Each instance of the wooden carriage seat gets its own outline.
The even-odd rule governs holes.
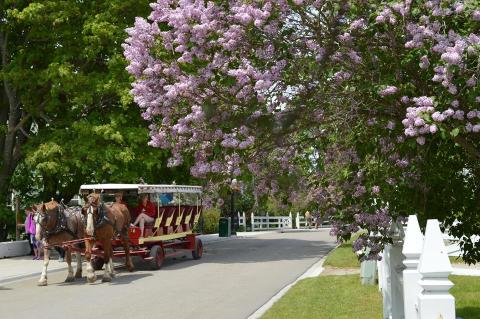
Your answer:
[[[153,224],[145,224],[145,231],[144,235],[145,237],[184,232],[191,230],[198,223],[201,212],[201,208],[191,205],[185,205],[179,206],[170,206],[165,206],[161,207],[157,217]]]
[[[192,228],[198,223],[200,215],[201,215],[202,209],[200,208],[198,209],[198,213],[196,208],[195,206],[194,214],[194,218],[193,222],[191,226]]]
[[[183,231],[188,231],[191,229],[190,224],[191,219],[194,211],[194,207],[192,206],[186,206],[186,213],[184,214],[184,218],[181,224],[183,229]]]
[[[166,215],[166,209],[164,207],[160,207],[158,214],[157,212],[157,217],[155,218],[154,225],[153,227],[157,229],[161,226],[164,220],[164,216]]]
[[[162,233],[164,234],[168,234],[173,233],[173,227],[176,216],[176,206],[166,206],[165,209],[166,215],[165,219],[164,217],[165,222],[162,226]]]
[[[184,206],[180,206],[179,209],[177,206],[177,212],[174,225],[173,224],[174,232],[176,232],[174,233],[183,232],[182,222],[185,214],[185,208]]]

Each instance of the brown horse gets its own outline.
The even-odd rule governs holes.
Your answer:
[[[94,283],[96,279],[95,268],[93,267],[91,255],[96,241],[100,242],[104,252],[103,259],[105,263],[104,275],[102,281],[105,282],[110,282],[112,277],[115,275],[112,261],[113,251],[111,242],[115,235],[119,234],[122,241],[125,252],[126,266],[129,271],[133,271],[133,265],[130,254],[128,231],[131,219],[129,211],[125,205],[115,203],[111,205],[106,205],[100,202],[100,198],[99,194],[93,193],[88,195],[86,203],[82,210],[82,213],[86,219],[86,232],[88,236],[93,236],[95,240],[86,240],[85,258],[87,262],[87,279],[89,283]]]
[[[42,273],[38,285],[43,286],[47,286],[47,270],[49,262],[49,252],[47,245],[53,246],[60,245],[64,242],[76,239],[80,239],[85,237],[84,226],[80,209],[70,208],[56,202],[52,201],[45,204],[40,204],[34,205],[35,214],[36,230],[35,236],[38,241],[44,241],[45,246],[44,251],[44,263]],[[77,269],[74,277],[73,270],[71,264],[71,248],[66,248],[66,260],[68,267],[68,275],[65,282],[71,282],[78,278],[82,278],[82,264],[81,255],[78,251],[76,254]]]

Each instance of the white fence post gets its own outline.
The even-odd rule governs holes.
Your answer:
[[[383,250],[380,254],[381,260],[377,261],[377,275],[378,281],[379,291],[382,292],[384,283],[384,274],[383,263],[384,265]]]
[[[251,231],[254,232],[255,230],[254,214],[252,211],[251,216]]]
[[[392,306],[391,285],[390,270],[391,266],[390,261],[390,255],[391,245],[387,245],[386,244],[382,253],[382,266],[381,268],[383,272],[382,277],[382,284],[383,310],[383,318],[388,319],[392,318]]]
[[[246,216],[245,212],[242,213],[243,217],[243,222],[244,230],[246,233],[247,229],[247,225]]]
[[[299,229],[300,229],[300,219],[299,212],[297,212],[296,217],[296,228]]]
[[[421,288],[418,283],[421,278],[418,268],[419,261],[423,246],[423,235],[420,229],[419,223],[416,215],[409,215],[404,244],[402,252],[406,258],[403,263],[407,267],[403,272],[404,309],[405,319],[417,319],[417,315],[416,306],[418,294],[421,292]]]
[[[452,270],[452,267],[449,260],[446,248],[443,241],[443,237],[440,229],[438,220],[433,219],[427,221],[424,244],[418,268],[422,278],[419,282],[422,290],[418,297],[418,319],[435,319],[439,318],[448,319],[455,319],[455,298],[449,293],[449,289],[453,287],[453,283],[447,279]]]
[[[293,227],[292,213],[290,211],[289,214],[289,226],[288,228],[292,229]]]
[[[404,257],[402,253],[404,234],[402,225],[398,223],[393,223],[390,229],[394,232],[393,239],[393,244],[386,245],[383,254],[383,280],[382,284],[383,304],[384,318],[399,319],[404,319],[403,293],[402,274],[404,266],[403,265],[403,261]]]
[[[268,231],[269,228],[269,215],[267,211],[266,216],[266,225]]]

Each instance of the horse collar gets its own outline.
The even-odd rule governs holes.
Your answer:
[[[107,223],[113,226],[113,224],[105,213],[105,209],[103,201],[98,207],[98,212],[99,216],[98,216],[97,220],[94,225],[94,229],[96,229],[100,227],[105,223]]]
[[[45,230],[45,236],[48,240],[49,235],[53,235],[65,230],[67,228],[66,226],[66,222],[64,214],[64,210],[62,206],[58,204],[56,211],[56,215],[55,224],[52,230]]]

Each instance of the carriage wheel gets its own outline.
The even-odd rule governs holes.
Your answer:
[[[101,270],[103,267],[104,263],[104,259],[102,257],[94,256],[91,259],[91,263],[94,270]]]
[[[152,259],[150,263],[152,270],[156,270],[160,269],[163,263],[165,258],[165,254],[163,249],[164,248],[158,245],[153,245],[150,251],[150,257],[152,257]]]
[[[195,241],[195,247],[193,251],[192,252],[192,258],[196,260],[201,258],[203,254],[203,245],[202,241],[198,238],[196,238]]]

